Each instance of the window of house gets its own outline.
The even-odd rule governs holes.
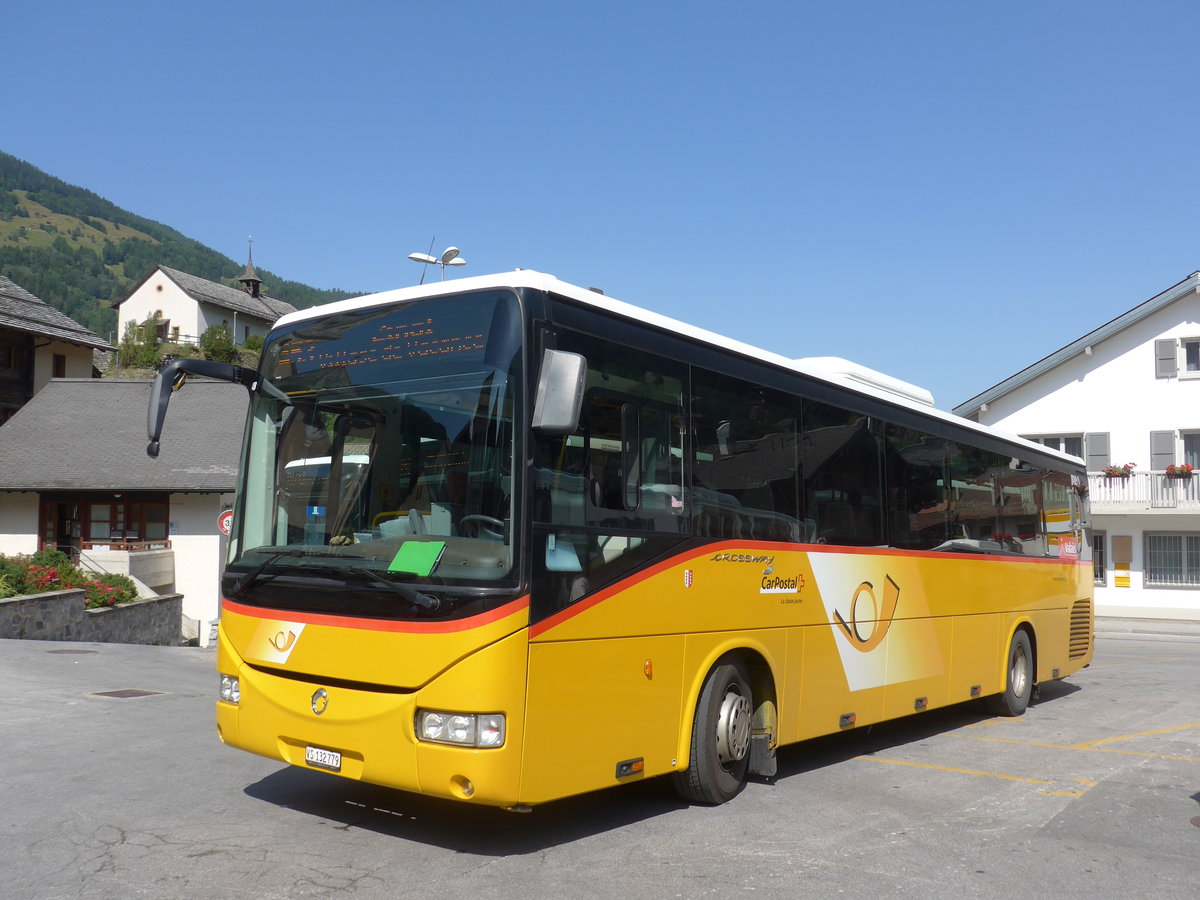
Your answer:
[[[1030,438],[1035,441],[1053,449],[1078,457],[1082,458],[1084,443],[1083,435],[1058,435],[1056,436],[1044,436]]]
[[[1200,337],[1187,337],[1179,339],[1161,339],[1155,341],[1155,378],[1190,377],[1200,377]]]
[[[1200,374],[1200,339],[1183,339],[1181,343],[1183,351],[1185,373],[1194,374]]]
[[[1152,586],[1200,586],[1200,534],[1147,534],[1145,538],[1145,584]]]
[[[97,542],[133,542],[166,540],[168,532],[168,505],[163,495],[143,495],[87,503],[87,523],[85,540]]]
[[[1195,469],[1200,470],[1200,432],[1182,433],[1183,462],[1189,464]]]
[[[1093,550],[1093,573],[1095,586],[1106,586],[1106,532],[1092,532]]]
[[[52,355],[52,377],[57,378],[66,378],[66,355],[57,353]]]

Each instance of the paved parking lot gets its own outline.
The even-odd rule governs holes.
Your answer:
[[[220,746],[212,726],[213,654],[195,649],[0,641],[5,713],[0,719],[0,835],[5,852],[0,899],[48,900],[52,898],[543,897],[961,897],[1196,897],[1200,866],[1200,636],[1102,632],[1092,667],[1067,681],[1046,686],[1023,719],[993,719],[973,704],[787,748],[772,783],[754,783],[723,808],[685,807],[661,783],[651,782],[549,804],[524,815],[438,802],[286,767]]]

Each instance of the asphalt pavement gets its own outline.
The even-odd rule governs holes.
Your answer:
[[[287,766],[221,746],[213,726],[214,653],[207,649],[0,640],[0,664],[5,710],[0,720],[0,840],[5,860],[0,886],[2,900],[109,898],[484,898],[859,897],[1196,897],[1200,869],[1200,623],[1155,627],[1100,620],[1095,663],[1067,681],[1047,685],[1022,719],[994,719],[973,703],[783,749],[777,778],[755,783],[721,808],[688,807],[657,780],[548,804],[523,815],[422,798]]]

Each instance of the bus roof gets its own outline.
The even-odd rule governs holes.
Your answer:
[[[1045,455],[1080,465],[1079,458],[955,415],[933,407],[933,397],[927,390],[850,361],[835,357],[812,357],[793,359],[671,318],[533,270],[517,269],[510,272],[462,278],[381,292],[296,311],[276,321],[276,328],[328,315],[468,291],[507,288],[530,288],[561,296],[628,320],[647,324],[758,361],[836,385],[853,392],[916,411],[926,416],[978,432],[997,436]]]

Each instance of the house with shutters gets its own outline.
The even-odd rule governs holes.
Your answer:
[[[142,324],[152,320],[158,321],[158,339],[175,343],[196,344],[207,329],[215,325],[227,325],[235,343],[244,345],[251,336],[265,337],[276,320],[295,309],[291,304],[266,296],[250,258],[239,280],[240,289],[215,282],[162,265],[157,266],[141,280],[127,296],[112,305],[118,310],[118,335],[123,336],[128,323]]]
[[[1097,615],[1200,620],[1200,275],[1199,271],[954,408],[954,413],[1082,457],[1087,462],[1093,529],[1093,563]]]

